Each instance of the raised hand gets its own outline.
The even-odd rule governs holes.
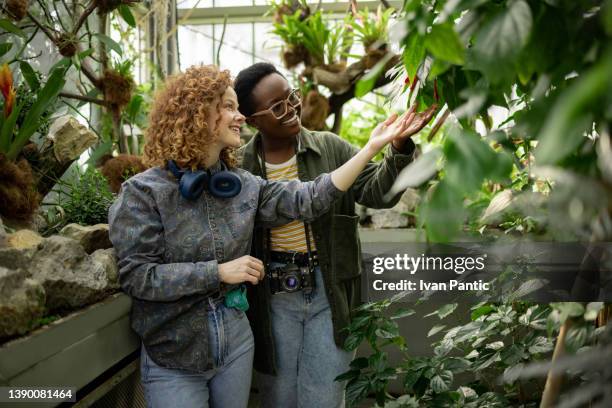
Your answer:
[[[437,110],[437,106],[435,103],[426,110],[422,112],[416,112],[416,102],[410,109],[400,116],[393,114],[386,120],[375,127],[371,134],[369,143],[372,143],[372,148],[378,151],[392,140],[395,148],[401,148],[406,139],[417,133],[431,121]]]

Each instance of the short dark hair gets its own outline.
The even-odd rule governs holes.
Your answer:
[[[247,117],[255,113],[255,108],[252,99],[252,91],[263,78],[274,73],[278,74],[284,77],[273,64],[262,62],[258,62],[239,72],[234,82],[234,89],[237,95],[239,110],[243,115]]]

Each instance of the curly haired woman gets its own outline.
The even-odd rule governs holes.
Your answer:
[[[239,130],[246,118],[238,111],[237,96],[233,89],[229,73],[214,66],[197,66],[169,79],[164,89],[156,96],[151,112],[144,157],[150,168],[123,183],[120,195],[109,211],[110,237],[117,252],[120,280],[123,290],[132,297],[132,327],[142,339],[141,376],[148,407],[247,407],[253,359],[253,335],[240,302],[232,303],[230,299],[241,299],[240,285],[247,283],[256,285],[265,277],[262,261],[248,255],[255,223],[274,228],[295,219],[310,220],[328,211],[333,201],[349,188],[369,160],[387,143],[405,132],[409,125],[410,116],[391,117],[374,131],[368,145],[343,166],[310,182],[279,182],[267,181],[235,167],[234,151],[240,144]],[[285,102],[284,109],[292,110],[291,104]]]

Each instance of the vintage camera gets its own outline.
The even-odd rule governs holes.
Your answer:
[[[270,284],[272,294],[279,293],[290,293],[302,290],[311,291],[314,286],[313,274],[308,266],[301,267],[293,263],[289,263],[282,266],[269,268]]]

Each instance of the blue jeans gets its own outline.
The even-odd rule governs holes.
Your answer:
[[[246,315],[240,310],[225,307],[222,303],[209,301],[208,314],[208,331],[210,350],[215,362],[215,368],[203,373],[161,367],[150,358],[143,345],[141,353],[141,377],[148,408],[167,408],[171,407],[192,408],[245,408],[248,404],[250,389],[254,348],[253,336]]]
[[[261,397],[261,408],[323,407],[327,408],[344,407],[344,382],[334,382],[335,377],[347,371],[354,354],[337,347],[334,341],[331,313],[320,268],[315,269],[315,290],[308,296],[303,291],[276,294],[271,297],[272,327],[276,352],[277,376],[258,373],[258,387]]]

